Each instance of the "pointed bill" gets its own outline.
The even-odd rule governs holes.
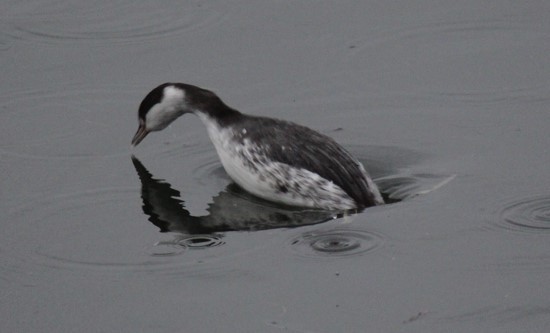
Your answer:
[[[148,134],[149,132],[146,128],[145,124],[141,122],[138,129],[132,140],[131,144],[134,146],[138,145]]]

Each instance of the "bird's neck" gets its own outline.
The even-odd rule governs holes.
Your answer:
[[[218,127],[222,127],[230,125],[241,117],[242,113],[222,103],[213,107],[195,109],[193,113],[197,115],[206,126],[215,123]]]

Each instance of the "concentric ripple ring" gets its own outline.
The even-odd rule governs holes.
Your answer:
[[[550,195],[541,195],[537,196],[527,197],[509,203],[501,210],[498,223],[505,228],[516,231],[540,233],[550,233]]]
[[[301,256],[310,257],[344,257],[362,254],[372,251],[380,247],[383,243],[383,236],[376,233],[359,230],[345,229],[333,229],[325,231],[317,231],[305,233],[298,237],[293,239],[291,243],[292,248]]]

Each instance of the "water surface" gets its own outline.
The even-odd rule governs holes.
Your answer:
[[[548,176],[550,108],[550,7],[545,1],[505,2],[408,1],[371,3],[340,1],[261,3],[246,0],[169,2],[87,1],[49,1],[5,2],[0,7],[0,171],[0,207],[4,213],[0,240],[1,332],[115,331],[120,332],[398,332],[491,332],[514,331],[545,332],[550,321],[550,246],[550,180]],[[230,183],[199,120],[188,114],[161,133],[151,134],[138,148],[130,149],[130,140],[137,127],[137,105],[149,90],[165,81],[182,81],[215,90],[228,104],[244,112],[292,120],[332,136],[360,158],[392,203],[351,214],[281,207],[249,196]]]

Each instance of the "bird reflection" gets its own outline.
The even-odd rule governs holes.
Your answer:
[[[141,192],[143,203],[143,211],[148,217],[149,221],[159,228],[161,232],[177,232],[188,235],[211,234],[228,231],[247,231],[295,227],[320,223],[340,217],[342,214],[338,212],[290,207],[283,206],[261,200],[248,194],[234,184],[227,185],[226,189],[213,198],[207,210],[209,214],[204,216],[192,216],[185,206],[179,191],[173,189],[169,183],[164,180],[153,178],[153,176],[136,157],[132,155],[132,161],[140,179],[142,187]]]

